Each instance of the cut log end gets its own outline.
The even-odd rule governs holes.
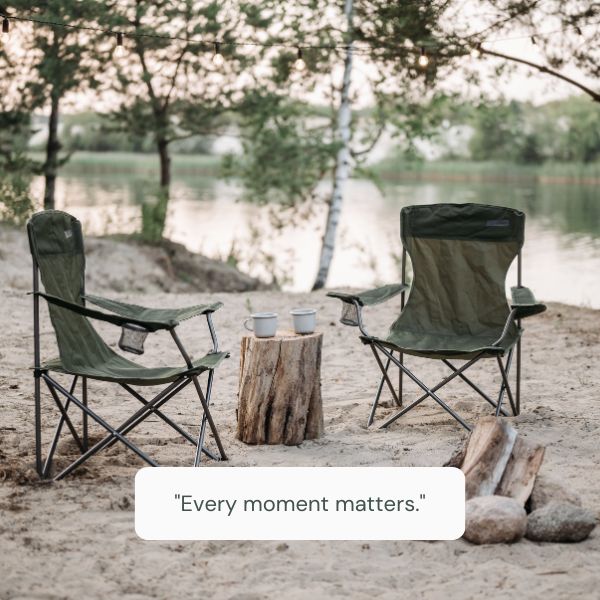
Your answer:
[[[504,418],[484,417],[478,421],[464,449],[453,456],[448,466],[460,467],[465,475],[467,499],[478,496],[499,495],[515,498],[523,507],[531,494],[537,474],[541,466],[544,454],[543,446],[532,443],[519,436],[516,430]]]

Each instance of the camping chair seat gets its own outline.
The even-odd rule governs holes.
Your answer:
[[[496,335],[465,335],[461,336],[427,332],[421,332],[405,330],[392,330],[385,339],[361,336],[363,343],[370,344],[376,342],[395,351],[424,358],[451,359],[470,359],[478,355],[482,358],[502,356],[512,348],[519,338],[520,334],[516,327],[511,329],[498,345],[494,345],[502,335],[502,329],[498,330]]]
[[[229,354],[225,352],[215,352],[206,355],[199,359],[192,361],[193,366],[192,370],[185,367],[162,367],[146,368],[115,353],[101,363],[90,365],[73,366],[66,368],[59,357],[41,364],[43,369],[94,379],[111,382],[142,386],[150,386],[173,382],[184,376],[198,375],[206,370],[215,369]]]

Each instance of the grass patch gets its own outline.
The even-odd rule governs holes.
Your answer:
[[[108,174],[128,174],[159,175],[159,163],[157,155],[153,154],[118,152],[87,152],[81,151],[74,154],[66,165],[61,169],[61,173],[73,175]],[[212,155],[200,155],[176,154],[172,157],[172,164],[173,174],[182,175],[205,175],[216,176],[220,175],[221,157]],[[30,154],[31,158],[40,161],[44,159],[43,153],[34,152]]]
[[[561,163],[549,162],[539,165],[521,165],[509,162],[495,161],[442,160],[438,161],[407,161],[399,158],[389,157],[370,167],[370,171],[377,177],[383,180],[471,181],[563,183],[571,182],[596,184],[600,183],[600,163]]]

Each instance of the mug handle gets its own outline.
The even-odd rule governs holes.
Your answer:
[[[248,327],[247,323],[250,321],[252,321],[252,317],[247,317],[249,318],[246,318],[243,324],[245,328],[249,331],[253,332],[254,331],[253,328],[249,327]]]

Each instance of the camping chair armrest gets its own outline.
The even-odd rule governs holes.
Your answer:
[[[168,324],[168,327],[174,327],[183,321],[201,315],[207,315],[217,310],[224,305],[220,302],[203,305],[196,305],[184,308],[166,309],[158,309],[150,308],[93,295],[84,295],[83,298],[91,303],[111,312],[126,318],[151,323],[161,323]]]
[[[365,306],[372,306],[386,301],[397,295],[406,291],[410,287],[406,284],[392,284],[354,294],[341,292],[329,292],[326,296],[336,298],[342,301],[342,313],[340,318],[340,322],[345,325],[358,327],[363,335],[368,335],[364,327],[362,319],[362,308]]]
[[[529,288],[522,286],[511,287],[512,302],[510,307],[517,310],[515,318],[519,319],[539,314],[545,311],[547,307],[542,303],[537,302],[533,293]]]
[[[369,306],[378,304],[384,302],[401,293],[409,289],[408,284],[392,284],[353,294],[333,291],[328,293],[327,296],[339,299],[344,302],[352,305],[355,300],[361,306]]]
[[[127,318],[119,315],[107,314],[100,311],[83,306],[53,295],[40,292],[33,292],[34,295],[44,298],[47,302],[86,317],[108,322],[121,327],[128,324],[133,324],[143,328],[149,331],[155,331],[161,329],[169,329],[173,326],[169,323],[148,322],[137,319]]]

